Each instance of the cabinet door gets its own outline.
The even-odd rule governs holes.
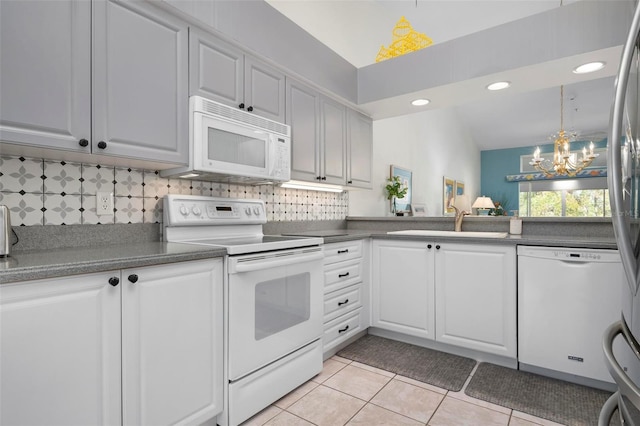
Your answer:
[[[87,1],[0,1],[0,50],[2,57],[0,64],[0,141],[69,150],[91,151],[89,146],[83,148],[78,144],[81,139],[90,140],[91,122],[90,100],[91,90],[90,64],[91,44],[91,3]]]
[[[243,94],[244,56],[242,52],[230,45],[215,37],[191,27],[189,33],[190,95],[198,95],[208,99],[226,104],[233,107],[238,107],[243,101]]]
[[[434,293],[433,248],[429,248],[429,244],[424,242],[406,241],[374,240],[372,246],[372,326],[425,338],[434,339],[434,323],[435,319],[434,308]]]
[[[436,339],[442,342],[514,358],[516,357],[516,262],[515,247],[494,245],[488,246],[457,244],[442,244],[435,256],[436,303]]]
[[[373,145],[372,120],[356,111],[349,109],[347,111],[348,120],[347,155],[347,185],[353,187],[372,189],[372,149]]]
[[[319,93],[312,89],[291,79],[287,79],[286,86],[286,124],[291,125],[291,149],[292,153],[291,166],[291,178],[297,180],[317,182],[320,177],[319,165],[320,161],[319,138],[320,138],[319,125]]]
[[[223,302],[222,297],[222,262],[219,258],[134,269],[123,271],[122,297],[123,331],[123,417],[125,425],[192,424],[199,424],[215,416],[222,411]]]
[[[344,105],[325,97],[320,97],[321,121],[321,181],[324,183],[344,185],[346,182],[346,109]]]
[[[196,19],[214,29],[216,25],[216,10],[215,3],[210,1],[194,0],[163,0],[167,3],[185,13],[191,17]]]
[[[245,66],[244,101],[247,109],[253,113],[272,120],[283,123],[285,120],[285,78],[284,74],[265,64],[249,56],[245,56]]]
[[[188,157],[188,29],[185,23],[148,3],[98,0],[93,3],[94,18],[93,61],[93,132],[92,149],[94,153],[186,165]]]
[[[110,277],[119,277],[119,273],[101,273],[0,285],[0,409],[0,424],[9,425],[37,424],[84,425],[107,425],[119,424],[121,420],[120,341],[120,285],[113,286],[108,283]]]

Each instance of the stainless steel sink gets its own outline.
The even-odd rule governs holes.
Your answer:
[[[402,231],[393,231],[387,232],[388,234],[403,235],[410,235],[430,237],[445,237],[490,238],[506,238],[508,234],[507,232],[495,232],[473,231],[461,231],[461,232],[437,230],[404,230]]]

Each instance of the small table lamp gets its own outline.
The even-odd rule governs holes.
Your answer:
[[[480,196],[473,202],[472,208],[478,209],[478,215],[488,215],[490,209],[496,208],[494,204],[490,197]]]

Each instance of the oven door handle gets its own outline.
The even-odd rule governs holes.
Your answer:
[[[321,250],[308,253],[294,253],[290,255],[280,256],[259,257],[239,259],[231,259],[229,263],[229,272],[230,274],[256,271],[276,267],[298,264],[302,262],[309,262],[324,259],[324,254]]]

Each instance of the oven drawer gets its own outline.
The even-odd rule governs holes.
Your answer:
[[[362,258],[363,244],[362,240],[356,240],[354,241],[349,241],[337,243],[325,244],[324,249],[325,256],[324,263],[326,265],[346,260]]]
[[[343,314],[361,306],[361,285],[360,283],[325,295],[324,306],[324,322],[327,322]]]
[[[324,271],[325,293],[329,293],[356,283],[362,281],[362,259],[355,259],[349,261],[337,263],[337,264],[325,266]]]
[[[332,321],[328,322],[325,326],[323,341],[323,350],[325,353],[346,340],[353,335],[361,331],[363,328],[362,308],[358,308],[357,310],[339,317]]]

